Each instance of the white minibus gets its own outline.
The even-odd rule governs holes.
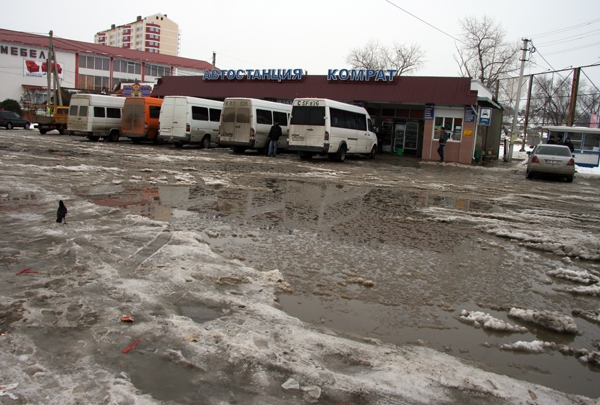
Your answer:
[[[219,132],[219,146],[228,146],[236,153],[242,153],[248,149],[256,149],[266,153],[268,148],[268,134],[274,122],[278,122],[282,130],[282,134],[278,142],[278,149],[287,149],[287,140],[289,117],[292,105],[262,100],[249,98],[225,98]]]
[[[102,138],[106,138],[112,142],[118,141],[121,132],[122,116],[122,111],[126,98],[113,96],[92,94],[75,94],[71,98],[67,123],[67,130],[70,135],[86,136],[89,140],[96,141]]]
[[[159,127],[159,140],[173,142],[176,148],[180,148],[185,144],[197,144],[204,148],[209,148],[211,143],[216,141],[218,134],[219,124],[223,102],[200,98],[181,96],[165,96],[160,110]]]
[[[377,139],[370,116],[363,107],[321,98],[298,98],[293,100],[289,132],[289,150],[297,152],[301,159],[311,159],[315,154],[326,155],[333,160],[344,161],[347,154],[363,154],[373,158],[377,149]]]

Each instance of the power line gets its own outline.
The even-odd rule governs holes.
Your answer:
[[[434,29],[449,37],[458,42],[462,43],[464,45],[468,45],[465,43],[461,40],[447,33],[435,26],[420,18],[404,9],[397,5],[393,3],[389,0],[384,0],[388,3],[402,11],[408,14],[414,18],[420,21]]]
[[[595,46],[600,45],[600,42],[596,42],[596,43],[585,45],[584,45],[577,47],[566,49],[558,51],[554,51],[547,54],[548,56],[551,55],[559,54],[581,49],[585,49],[586,48]]]
[[[585,34],[579,34],[568,37],[561,38],[556,40],[548,41],[550,42],[545,42],[538,44],[539,46],[554,45],[567,42],[578,40],[592,36],[596,36],[595,32],[596,33],[600,31],[600,29],[596,30],[594,30],[589,32]]]
[[[599,22],[600,22],[600,18],[594,20],[579,24],[556,30],[543,33],[536,35],[531,35],[528,37],[532,37],[537,39],[542,37],[551,35],[571,30],[579,28],[584,26],[593,24]]]

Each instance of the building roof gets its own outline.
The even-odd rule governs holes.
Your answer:
[[[53,36],[53,43],[56,50],[58,51],[78,53],[81,55],[88,55],[111,57],[132,61],[147,62],[159,65],[163,65],[182,68],[201,70],[212,69],[212,65],[205,61],[147,52],[99,44],[71,40]],[[29,46],[47,49],[49,44],[49,36],[39,35],[3,29],[0,29],[0,42],[5,43],[12,43],[19,45]]]
[[[478,101],[477,91],[471,90],[471,78],[401,76],[390,82],[329,82],[326,75],[304,75],[301,81],[292,81],[230,80],[204,80],[199,76],[163,76],[154,87],[152,95],[160,97],[175,95],[217,99],[223,99],[227,97],[245,97],[263,99],[290,99],[304,97],[327,98],[342,101],[361,101],[418,104],[432,103],[445,105],[476,105]]]

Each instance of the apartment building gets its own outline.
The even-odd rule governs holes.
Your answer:
[[[174,56],[178,56],[179,52],[180,38],[178,25],[167,17],[167,14],[158,13],[144,18],[137,16],[136,21],[126,24],[118,26],[114,24],[109,29],[96,33],[94,39],[94,43],[148,52]]]

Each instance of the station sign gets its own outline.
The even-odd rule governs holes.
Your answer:
[[[492,112],[492,108],[486,108],[480,108],[479,117],[479,122],[478,120],[479,125],[486,126],[490,126],[491,124]]]

